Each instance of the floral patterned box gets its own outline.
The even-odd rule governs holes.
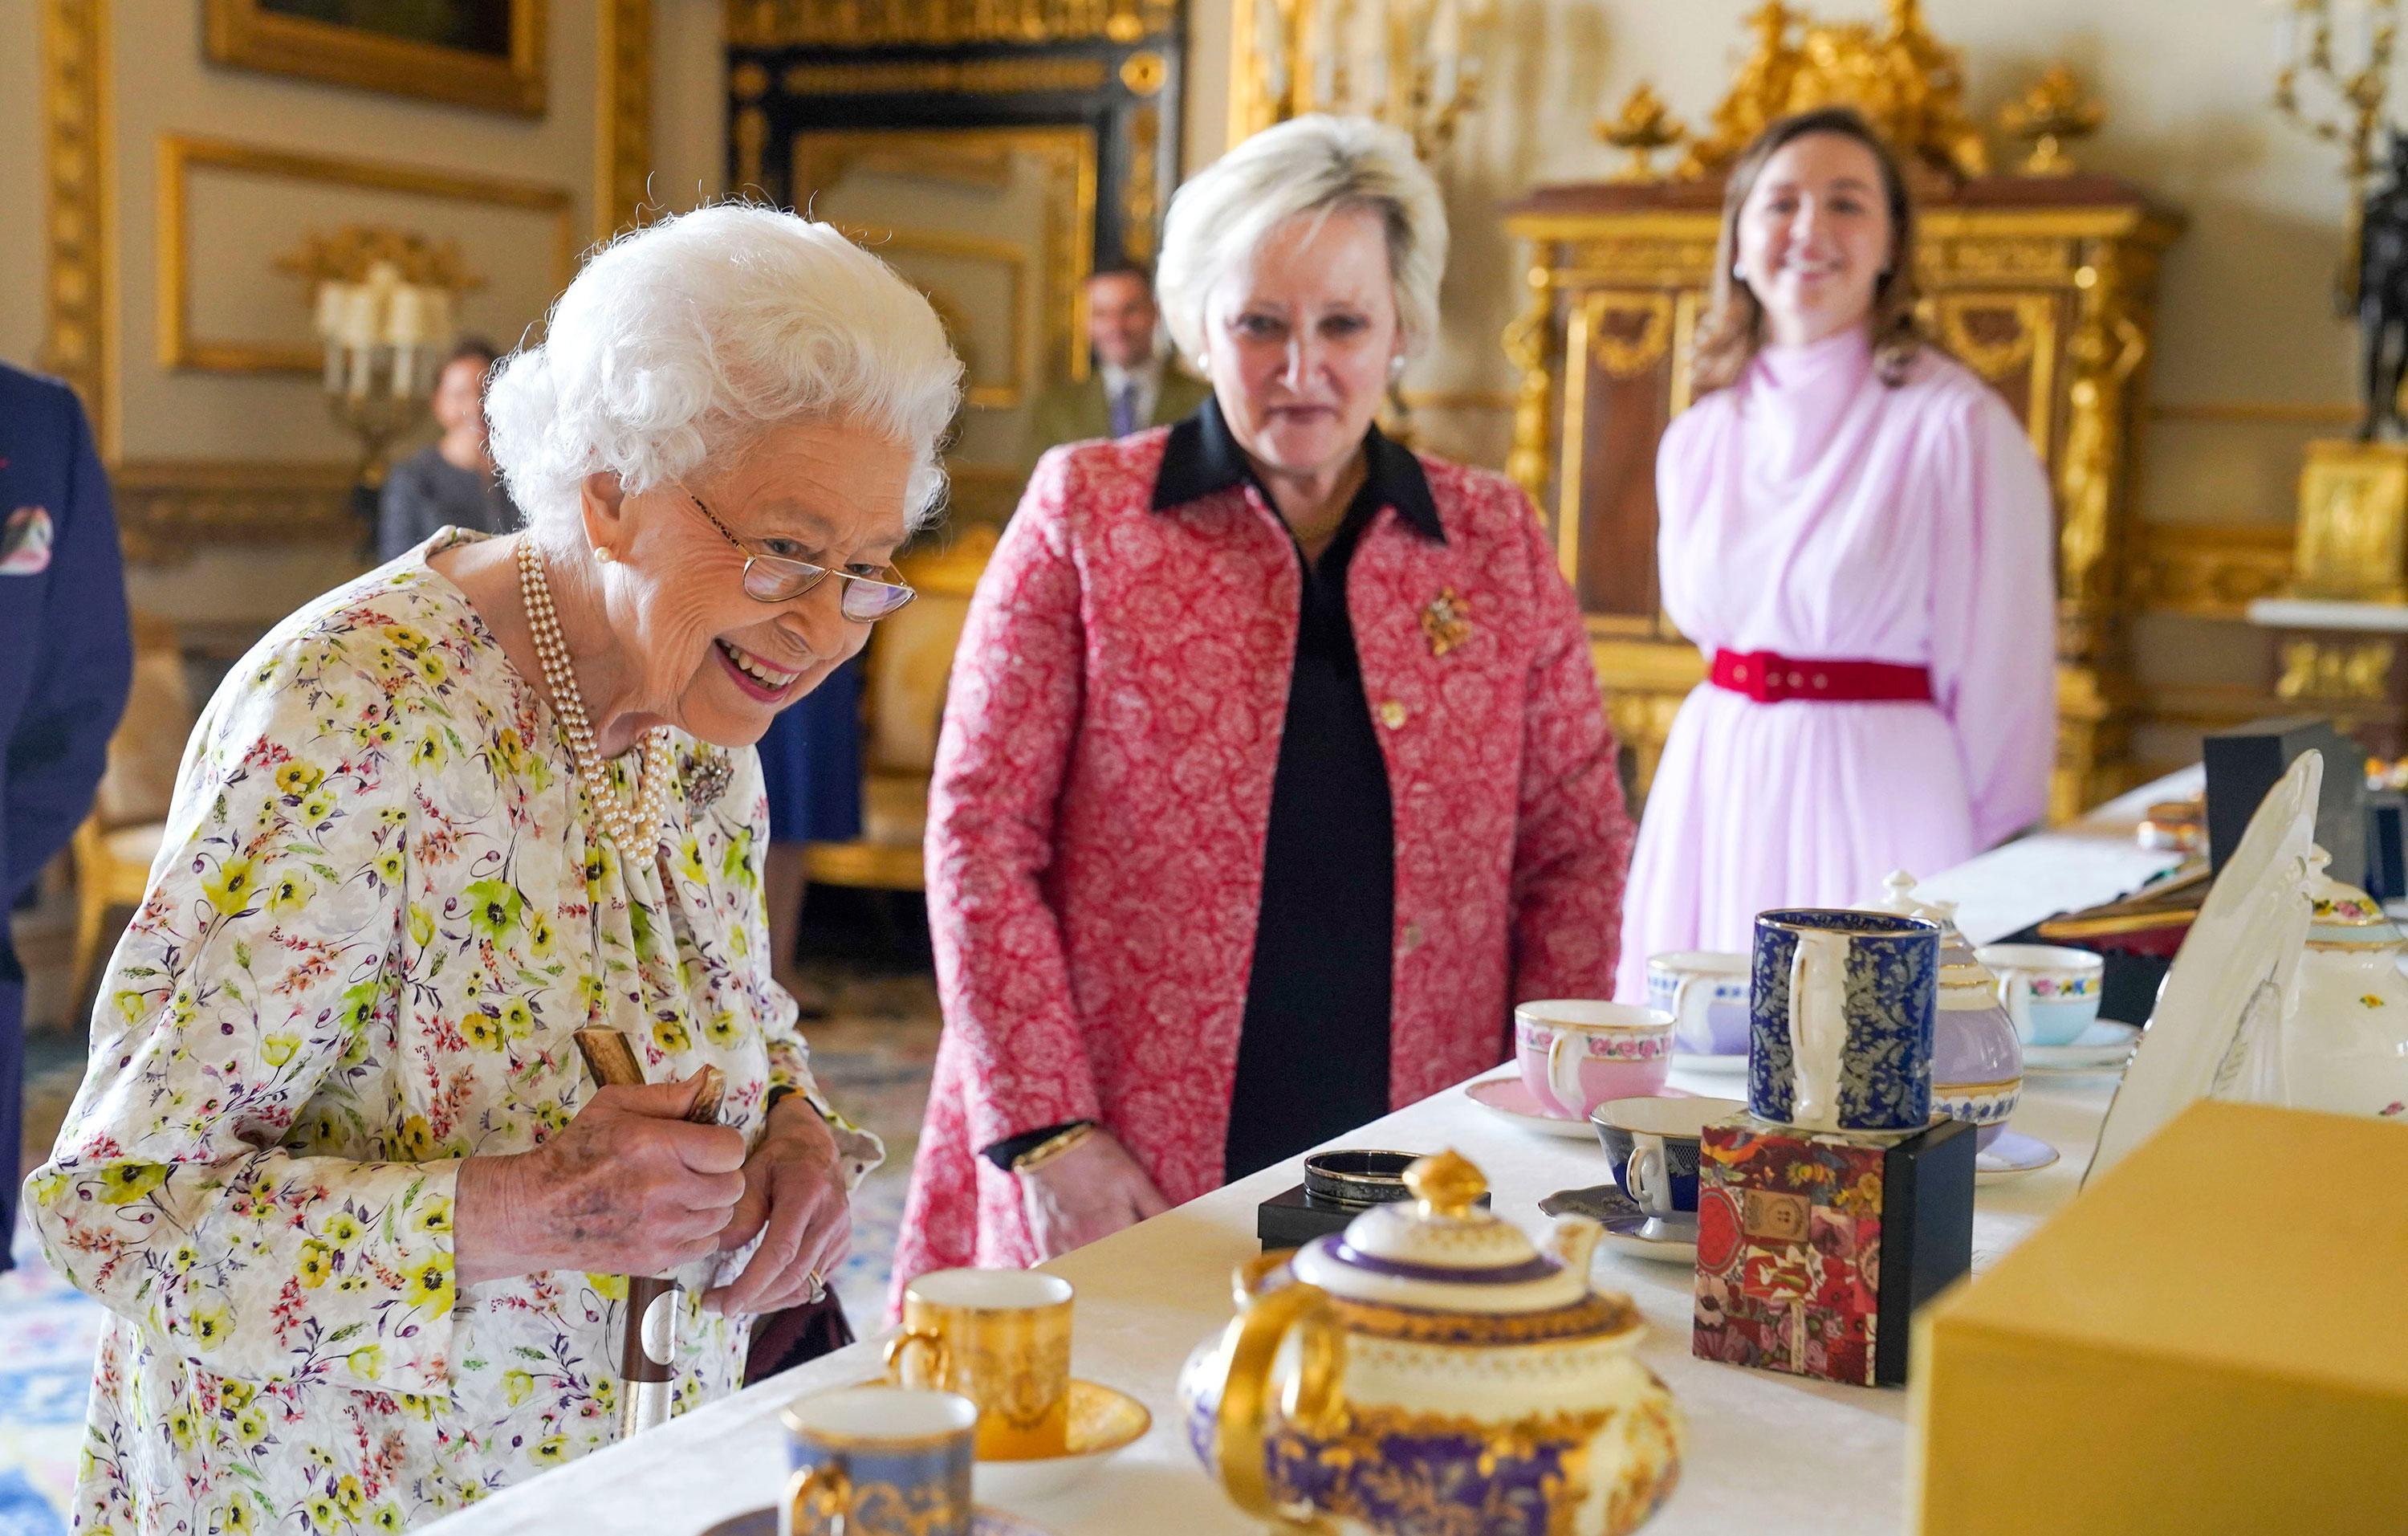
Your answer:
[[[1906,1379],[1908,1323],[1914,1310],[1971,1268],[1975,1127],[1947,1120],[1903,1138],[1813,1132],[1769,1124],[1742,1112],[1707,1127],[1702,1136],[1693,1352],[1702,1358],[1859,1385],[1899,1385]]]

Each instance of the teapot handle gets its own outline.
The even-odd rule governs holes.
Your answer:
[[[1248,1516],[1292,1528],[1318,1525],[1311,1509],[1282,1504],[1271,1487],[1268,1467],[1271,1371],[1291,1330],[1298,1337],[1301,1359],[1281,1404],[1283,1415],[1304,1427],[1326,1422],[1332,1417],[1343,1367],[1342,1340],[1323,1290],[1298,1282],[1258,1293],[1242,1268],[1237,1281],[1242,1310],[1234,1327],[1215,1419],[1214,1471],[1226,1494]]]

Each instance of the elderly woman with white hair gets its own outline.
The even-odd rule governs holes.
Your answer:
[[[935,773],[927,849],[930,913],[946,1022],[898,1254],[898,1284],[937,1266],[1025,1264],[1091,1241],[1429,1094],[1505,1058],[1512,1003],[1539,996],[1610,997],[1629,830],[1581,615],[1526,496],[1503,477],[1407,452],[1373,425],[1382,393],[1433,335],[1447,236],[1439,193],[1401,133],[1315,115],[1260,133],[1180,189],[1169,210],[1158,286],[1173,337],[1212,385],[1197,415],[1171,427],[1047,454],[981,583],[957,655]]]
[[[759,884],[766,819],[753,740],[912,595],[888,563],[939,489],[935,446],[954,410],[960,370],[925,300],[831,226],[761,208],[722,206],[630,234],[595,256],[557,304],[545,340],[505,362],[490,395],[494,451],[529,527],[497,538],[450,530],[280,623],[228,678],[196,727],[148,895],[101,987],[88,1075],[49,1163],[29,1180],[34,1222],[50,1261],[113,1312],[96,1362],[76,1524],[82,1530],[408,1529],[616,1437],[624,1275],[685,1274],[673,1399],[681,1411],[739,1385],[752,1316],[810,1298],[849,1241],[848,1190],[881,1153],[819,1099],[789,998],[772,984]],[[651,1085],[595,1088],[571,1037],[589,1025],[630,1034]],[[717,1123],[686,1123],[708,1066],[724,1077]]]

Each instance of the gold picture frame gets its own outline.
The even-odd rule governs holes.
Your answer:
[[[492,177],[466,175],[381,162],[313,154],[208,138],[168,135],[159,142],[158,222],[159,356],[165,368],[204,371],[316,373],[324,364],[322,348],[298,344],[201,338],[192,334],[188,176],[194,166],[214,167],[261,176],[488,204],[548,213],[553,225],[553,288],[564,289],[574,274],[578,245],[574,197],[566,188]]]
[[[508,55],[419,42],[279,11],[262,0],[206,0],[205,49],[210,61],[237,67],[527,116],[542,116],[548,107],[545,70],[545,0],[491,0],[508,7]]]

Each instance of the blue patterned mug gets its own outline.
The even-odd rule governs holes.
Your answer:
[[[783,1410],[793,1476],[780,1509],[780,1536],[972,1536],[975,1509],[972,1491],[973,1445],[979,1408],[969,1399],[952,1393],[876,1385],[840,1389],[799,1400]]]
[[[1852,911],[1777,909],[1756,919],[1751,996],[1749,1109],[1761,1119],[1812,1130],[1887,1132],[1918,1130],[1930,1118],[1940,926],[1923,919]]]

